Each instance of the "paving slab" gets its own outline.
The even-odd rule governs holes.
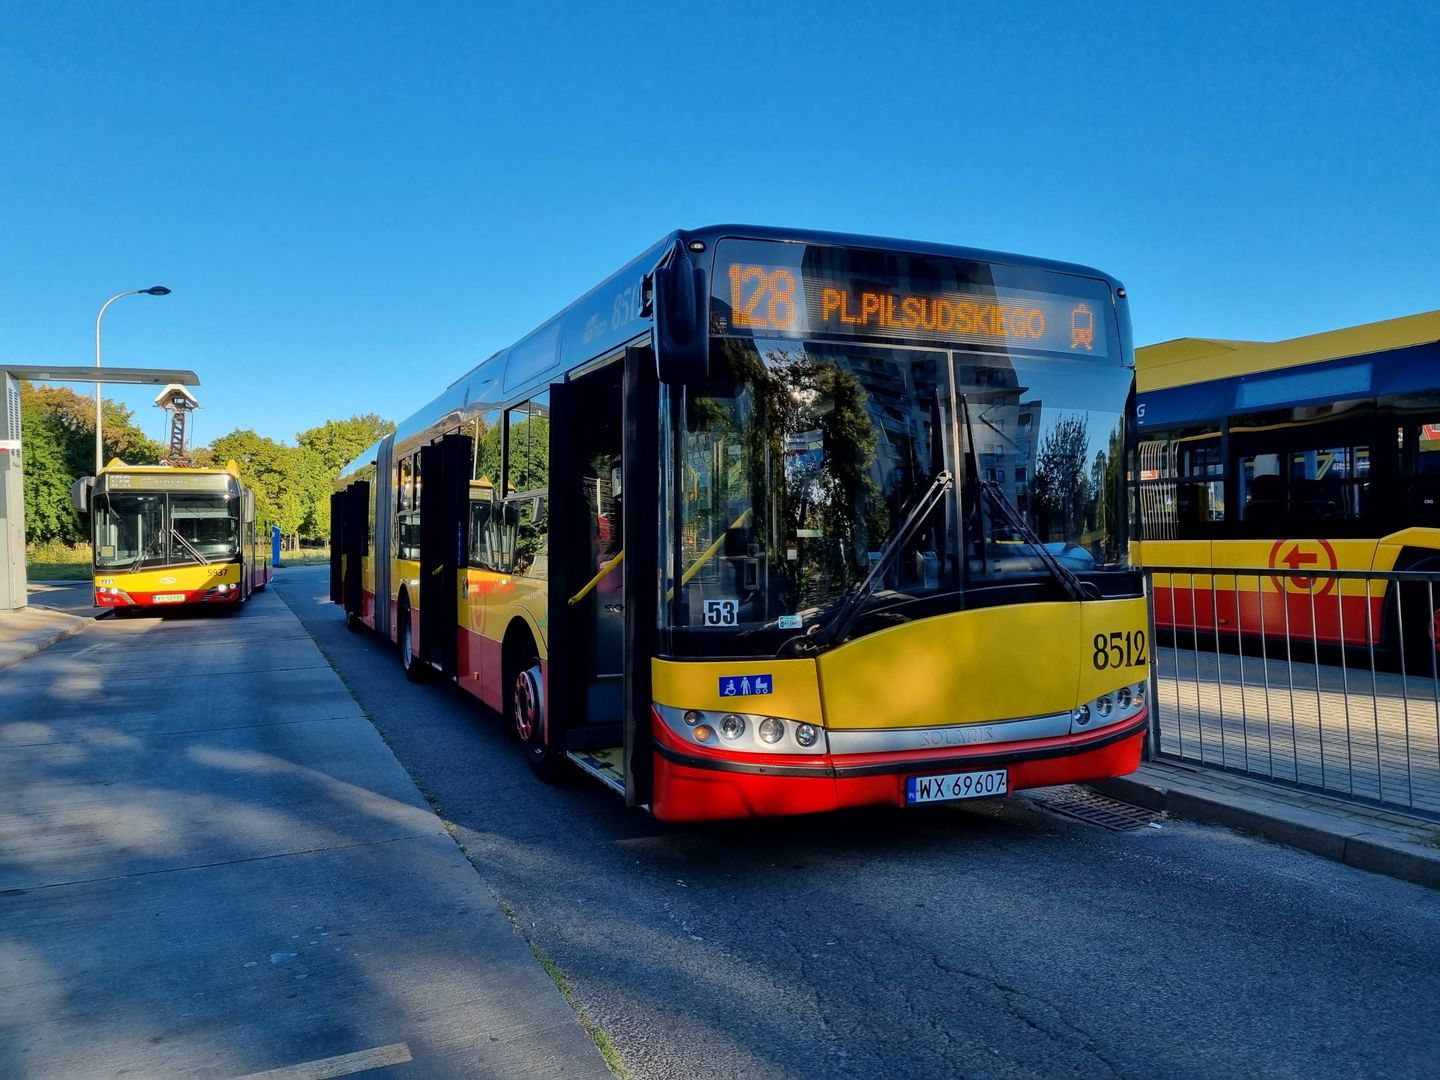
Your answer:
[[[227,1076],[305,1067],[295,1075],[337,1075],[335,1060],[383,1076],[607,1077],[611,1073],[580,1023],[407,774],[277,593],[260,593],[237,615],[90,620],[61,615],[90,629],[0,671],[0,1076]],[[16,624],[0,623],[0,642],[20,639]]]
[[[1101,793],[1182,818],[1253,832],[1277,842],[1369,871],[1440,889],[1440,822],[1316,794],[1214,770],[1152,760],[1128,777],[1089,784]]]

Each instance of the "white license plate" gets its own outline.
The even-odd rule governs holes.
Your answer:
[[[906,805],[1006,795],[1008,791],[1008,769],[944,774],[928,776],[911,776],[906,778]]]
[[[184,602],[186,598],[186,594],[171,593],[173,594],[155,594],[153,597],[153,603],[177,603]]]

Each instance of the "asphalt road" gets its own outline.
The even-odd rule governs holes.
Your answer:
[[[1434,1077],[1440,1069],[1440,895],[1221,829],[1176,822],[1119,834],[1057,815],[1023,797],[989,803],[687,828],[657,824],[585,778],[548,788],[533,778],[496,718],[452,685],[408,685],[392,647],[368,632],[348,633],[338,609],[327,602],[325,569],[284,571],[275,585],[454,833],[483,878],[567,981],[579,1011],[610,1038],[629,1077],[1357,1077]]]

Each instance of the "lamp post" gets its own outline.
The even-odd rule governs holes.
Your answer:
[[[125,291],[112,297],[106,301],[97,315],[95,336],[96,350],[95,365],[98,371],[101,365],[101,319],[107,308],[117,300],[125,296],[143,294],[155,296],[168,295],[172,290],[163,286],[157,285],[146,289]],[[96,406],[95,457],[96,461],[95,473],[97,477],[103,466],[102,431],[102,385],[98,380],[95,385]]]

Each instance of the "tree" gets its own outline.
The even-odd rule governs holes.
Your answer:
[[[289,447],[262,436],[249,429],[238,429],[213,441],[209,449],[217,463],[235,461],[243,480],[256,491],[257,520],[266,528],[274,524],[293,543],[301,536],[324,535],[316,530],[328,526],[328,503],[333,476],[320,455],[307,447]],[[324,521],[318,516],[317,505],[324,502]]]
[[[332,476],[338,476],[341,469],[352,461],[367,447],[383,436],[392,433],[396,425],[372,412],[345,420],[330,420],[321,425],[299,433],[296,438],[297,445],[317,453]]]
[[[69,489],[78,478],[94,473],[94,398],[66,387],[40,386],[21,381],[23,467],[25,472],[26,534],[31,542],[58,540],[74,544],[87,539],[87,527],[71,507]],[[103,406],[104,461],[119,458],[129,464],[154,464],[161,460],[164,452],[160,444],[144,435],[134,423],[130,409],[116,402],[105,400]]]
[[[67,433],[61,421],[32,398],[28,400],[22,395],[22,445],[23,493],[25,509],[25,532],[28,540],[37,544],[57,540],[73,544],[84,539],[84,529],[70,502],[69,485],[73,482],[67,456]]]

